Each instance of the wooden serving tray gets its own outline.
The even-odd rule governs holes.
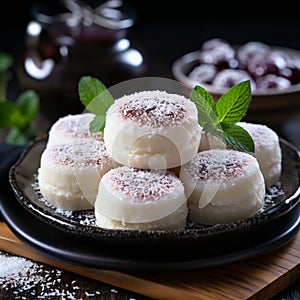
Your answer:
[[[220,299],[269,299],[287,287],[295,281],[300,278],[300,232],[286,245],[266,255],[219,267],[215,267],[194,271],[172,272],[124,272],[89,268],[68,264],[61,261],[50,258],[37,252],[22,242],[15,236],[4,222],[0,222],[0,249],[4,251],[72,272],[90,278],[157,299],[168,299],[177,300],[187,299],[191,300],[196,299],[206,300],[211,299],[215,300]]]

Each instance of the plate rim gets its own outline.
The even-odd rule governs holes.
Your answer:
[[[244,220],[233,222],[229,224],[217,224],[210,226],[206,230],[202,229],[188,229],[167,231],[137,230],[107,229],[100,228],[93,226],[92,230],[95,237],[110,240],[112,232],[115,238],[126,238],[133,241],[145,236],[155,240],[162,240],[165,238],[178,239],[179,236],[187,240],[199,239],[199,235],[205,231],[203,237],[208,239],[218,235],[239,230],[247,230],[254,223],[260,225],[288,212],[300,201],[300,184],[292,195],[272,208],[259,214]],[[9,182],[15,195],[15,196],[21,205],[36,217],[41,218],[49,217],[48,220],[53,227],[59,227],[64,226],[64,230],[72,232],[80,236],[85,236],[85,233],[76,230],[77,227],[82,228],[86,228],[87,225],[77,224],[71,225],[62,219],[57,220],[50,214],[46,211],[44,216],[41,212],[39,207],[29,199],[26,196],[18,185],[16,179],[16,171],[26,157],[27,154],[39,143],[44,143],[46,145],[48,135],[42,135],[32,140],[22,152],[19,158],[9,170]],[[286,145],[289,149],[295,153],[300,162],[300,152],[294,145],[282,138],[279,140]],[[31,207],[24,205],[24,201],[27,201],[31,202]],[[183,234],[184,231],[187,231],[191,234]],[[230,225],[230,230],[227,229]]]
[[[60,234],[63,234],[62,240],[67,237],[74,238],[69,232],[62,232],[57,228],[53,228],[48,223],[44,223],[37,218],[30,218],[30,224],[26,224],[26,217],[31,215],[29,211],[25,210],[13,195],[13,190],[8,197],[12,197],[11,201],[7,201],[3,204],[7,195],[1,197],[2,192],[0,190],[0,210],[7,224],[12,231],[19,239],[32,248],[42,254],[71,264],[80,266],[122,271],[185,271],[198,270],[210,267],[217,267],[231,263],[239,262],[243,260],[257,257],[278,249],[292,241],[300,229],[300,202],[296,205],[297,211],[291,210],[287,215],[281,216],[288,225],[278,226],[280,229],[279,234],[269,239],[267,234],[261,243],[254,243],[251,248],[242,248],[236,251],[222,253],[218,256],[214,256],[206,258],[198,257],[200,258],[191,259],[188,253],[178,261],[167,262],[159,258],[149,261],[146,256],[141,260],[128,259],[121,256],[114,256],[109,253],[101,254],[101,248],[98,255],[90,254],[90,244],[84,244],[83,248],[79,248],[76,240],[72,239],[67,243],[59,243]],[[49,240],[49,232],[56,238]],[[45,240],[43,242],[38,238],[42,235]],[[293,220],[289,219],[292,213]],[[37,227],[39,232],[35,231]]]

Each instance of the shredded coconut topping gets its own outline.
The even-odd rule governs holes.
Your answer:
[[[92,137],[99,140],[103,140],[103,134],[102,132],[98,132],[92,133],[91,132],[89,128],[90,122],[94,119],[94,115],[90,113],[83,113],[85,114],[73,115],[69,115],[61,118],[52,126],[51,131],[60,132],[60,134],[65,135],[68,137],[81,138],[87,138]]]
[[[167,172],[160,170],[147,170],[125,167],[127,166],[116,168],[108,172],[112,183],[113,187],[119,194],[128,196],[132,202],[142,202],[142,203],[150,201],[157,201],[161,197],[169,193],[171,193],[176,186],[181,183],[177,177],[173,173]]]
[[[152,97],[148,96],[150,97],[136,98],[124,103],[119,107],[119,112],[124,120],[129,119],[138,123],[142,126],[146,125],[150,125],[152,127],[163,127],[169,125],[176,126],[182,124],[187,118],[187,111],[185,107],[183,102],[178,101],[170,97],[169,98],[165,98],[157,96]]]
[[[203,151],[198,153],[185,167],[185,169],[189,175],[195,180],[201,180],[205,181],[212,180],[228,179],[231,178],[236,177],[242,174],[249,164],[251,160],[255,159],[251,155],[241,152],[234,150],[222,149],[213,149],[211,150]]]
[[[45,151],[50,159],[54,161],[55,164],[60,165],[65,165],[69,167],[85,167],[99,165],[101,166],[108,163],[112,161],[106,150],[104,142],[95,140],[90,140],[78,142],[68,143],[60,145],[54,145],[45,149]]]

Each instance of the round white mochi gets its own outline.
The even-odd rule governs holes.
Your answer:
[[[279,137],[276,132],[266,125],[262,124],[253,123],[245,122],[239,122],[235,124],[242,127],[249,133],[253,140],[255,148],[255,152],[250,154],[257,158],[260,168],[265,180],[265,184],[266,188],[270,188],[273,185],[277,183],[280,179],[282,168],[282,154]],[[214,136],[209,133],[202,131],[201,142],[199,147],[199,151],[202,151],[212,149],[224,149],[229,148],[222,140]]]
[[[108,155],[103,141],[94,140],[93,139],[57,145],[51,145],[45,148],[41,156],[40,165],[38,172],[38,182],[41,193],[48,202],[61,209],[68,210],[78,210],[93,209],[94,204],[98,190],[99,183],[102,176],[109,170],[115,166],[114,162]]]
[[[104,139],[109,155],[115,160],[123,165],[144,169],[164,169],[177,167],[187,162],[193,158],[198,151],[201,135],[202,128],[198,125],[198,114],[197,109],[194,103],[183,96],[155,90],[139,92],[124,96],[115,100],[108,110],[106,116],[106,125],[104,129]]]
[[[282,165],[282,153],[280,144],[279,137],[276,132],[266,125],[262,124],[251,123],[245,122],[240,122],[236,124],[246,129],[251,136],[254,142],[255,147],[255,151],[253,154],[257,159],[261,170],[264,176],[265,180],[266,187],[269,188],[273,185],[279,181],[281,175]]]
[[[227,223],[247,218],[257,213],[263,207],[265,196],[265,183],[256,158],[249,154],[235,150],[223,149],[212,149],[200,152],[188,163],[181,168],[180,178],[184,184],[187,193],[189,212],[189,219],[196,222],[210,224],[223,223]]]
[[[69,142],[73,142],[76,139],[84,140],[89,139],[103,140],[103,132],[90,133],[90,122],[94,119],[95,115],[91,113],[84,113],[80,114],[69,115],[59,118],[51,127],[49,131],[48,138],[47,146],[59,144],[64,144]]]
[[[182,228],[185,226],[187,214],[187,204],[183,185],[179,178],[172,173],[158,170],[144,170],[123,166],[113,169],[106,173],[101,179],[95,205],[95,214],[97,219],[97,223],[100,227],[125,228],[153,229]]]

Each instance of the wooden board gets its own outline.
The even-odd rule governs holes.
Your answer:
[[[69,271],[116,286],[157,299],[167,299],[178,300],[187,299],[191,300],[196,299],[207,300],[211,299],[215,300],[236,299],[268,299],[274,296],[295,281],[300,278],[300,232],[286,245],[266,255],[236,263],[229,264],[221,267],[215,267],[195,271],[173,272],[123,272],[82,267],[64,263],[59,260],[52,259],[35,251],[20,241],[10,230],[4,222],[0,222],[0,249],[4,251],[31,259],[46,264]]]

